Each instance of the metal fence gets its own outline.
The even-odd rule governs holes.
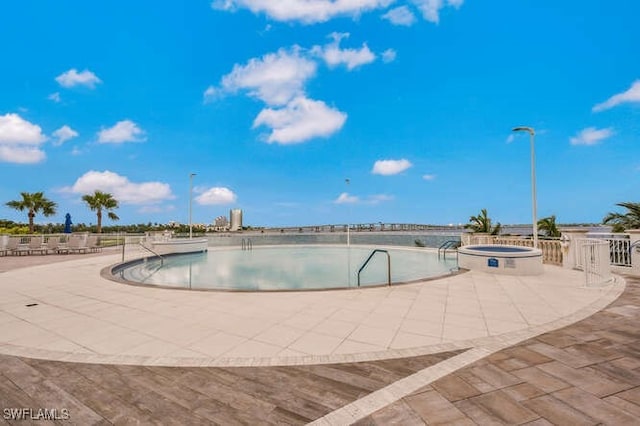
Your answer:
[[[580,257],[585,276],[585,283],[587,287],[595,287],[603,285],[614,279],[611,273],[610,258],[610,248],[608,240],[596,239],[578,239]]]

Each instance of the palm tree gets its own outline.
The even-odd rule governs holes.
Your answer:
[[[6,205],[11,208],[21,211],[28,210],[29,228],[29,232],[34,233],[34,219],[37,213],[41,212],[46,217],[50,216],[55,214],[57,205],[56,203],[46,198],[42,192],[29,193],[27,192],[21,192],[22,200],[16,200],[7,202]]]
[[[556,215],[551,215],[551,216],[543,218],[538,221],[538,230],[545,231],[547,236],[557,238],[561,236],[561,231],[557,228],[556,219]]]
[[[628,202],[623,202],[621,203],[615,204],[628,210],[625,214],[610,212],[603,219],[603,224],[612,225],[613,227],[613,232],[622,232],[627,229],[636,229],[640,228],[640,203]]]
[[[83,196],[82,199],[92,211],[96,211],[97,219],[97,233],[101,233],[102,229],[102,213],[104,209],[107,213],[110,220],[119,220],[119,217],[111,210],[118,208],[118,201],[114,198],[112,194],[99,191],[96,189],[93,195],[89,194]]]
[[[487,210],[483,208],[478,216],[471,216],[469,220],[471,222],[464,227],[470,229],[474,232],[481,233],[488,233],[492,235],[498,235],[502,226],[499,222],[493,229],[491,225],[491,220],[488,216]]]

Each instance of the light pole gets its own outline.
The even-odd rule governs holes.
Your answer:
[[[530,136],[531,154],[531,174],[532,196],[532,209],[533,231],[533,240],[534,248],[538,248],[538,227],[537,222],[536,199],[536,190],[535,167],[535,152],[534,145],[535,131],[532,127],[520,126],[512,129],[512,131],[517,132],[522,132],[520,131],[528,132]]]
[[[191,172],[190,177],[189,200],[189,238],[192,239],[192,198],[193,182],[193,178],[196,174]]]
[[[347,245],[349,248],[350,244],[350,215],[349,213],[347,228]],[[348,198],[348,190],[350,182],[350,179],[345,179],[345,180],[347,187],[347,196]],[[348,199],[347,200],[347,202],[349,202]],[[350,212],[350,208],[349,206],[349,210]]]

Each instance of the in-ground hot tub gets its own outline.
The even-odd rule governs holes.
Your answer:
[[[533,248],[507,245],[471,245],[458,248],[458,261],[459,267],[466,269],[495,273],[513,275],[537,275],[543,273],[543,265],[542,250]]]

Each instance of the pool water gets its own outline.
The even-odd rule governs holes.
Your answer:
[[[159,260],[151,260],[122,269],[118,273],[120,278],[132,282],[181,288],[231,290],[301,290],[357,287],[359,269],[375,247],[347,246],[260,246],[247,251],[237,248],[211,249],[205,253],[168,256],[161,265]],[[391,258],[391,277],[393,283],[406,282],[447,274],[457,265],[456,259],[450,256],[447,260],[438,259],[436,251],[421,249],[387,248]],[[383,285],[387,283],[387,257],[385,253],[376,253],[360,275],[361,286]]]

